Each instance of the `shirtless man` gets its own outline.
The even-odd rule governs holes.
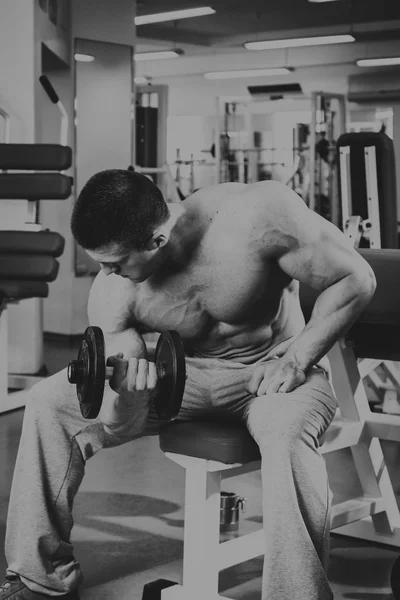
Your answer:
[[[76,600],[82,577],[70,543],[72,502],[83,477],[85,463],[97,450],[157,432],[162,423],[155,417],[150,400],[156,386],[155,364],[148,362],[141,332],[177,330],[185,345],[188,377],[179,420],[193,420],[208,416],[242,420],[260,447],[262,462],[264,525],[266,540],[262,600],[329,600],[333,597],[326,575],[329,548],[331,495],[318,441],[331,422],[337,406],[329,381],[325,355],[337,339],[348,329],[372,297],[376,285],[373,272],[336,227],[308,209],[302,200],[289,188],[273,181],[248,185],[227,183],[199,191],[181,203],[166,205],[158,188],[141,174],[113,169],[93,176],[80,193],[71,221],[75,238],[102,267],[89,297],[89,321],[102,328],[115,370],[97,421],[86,422],[80,414],[74,388],[68,383],[65,370],[34,386],[27,408],[11,493],[6,540],[8,579],[0,593],[1,600],[36,600],[53,596]],[[306,327],[299,303],[298,282],[306,283],[320,292],[311,318]]]

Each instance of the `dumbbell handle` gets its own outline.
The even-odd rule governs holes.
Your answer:
[[[113,367],[106,366],[105,377],[106,380],[108,380],[112,378],[114,369]]]
[[[156,365],[158,378],[162,378],[165,374],[165,368],[162,364],[158,363]],[[114,367],[106,366],[105,376],[105,380],[108,380],[112,378],[114,370]]]
[[[83,382],[85,374],[85,365],[83,361],[79,360],[71,360],[68,365],[68,379],[70,383],[75,384],[79,384]],[[157,371],[157,375],[159,379],[163,378],[166,372],[165,365],[160,363],[156,363]],[[114,367],[106,366],[105,371],[105,380],[108,380],[112,378],[114,370]]]

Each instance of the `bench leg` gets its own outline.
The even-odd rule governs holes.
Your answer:
[[[26,406],[27,399],[27,393],[25,390],[18,392],[8,393],[9,382],[8,367],[8,323],[7,304],[0,301],[0,414],[9,411]]]
[[[221,472],[207,472],[207,460],[201,461],[197,460],[186,469],[185,490],[185,515],[184,538],[183,575],[183,586],[173,586],[162,591],[162,600],[216,600],[222,598],[218,593],[219,564],[218,553],[220,533],[220,508]]]

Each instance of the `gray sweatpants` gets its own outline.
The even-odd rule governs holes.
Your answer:
[[[255,367],[220,359],[187,358],[188,377],[179,420],[193,420],[212,415],[243,420],[259,446],[262,455],[263,519],[265,534],[265,552],[262,600],[331,600],[333,596],[326,575],[329,547],[331,497],[324,460],[320,453],[318,439],[328,428],[337,406],[332,389],[323,368],[313,367],[305,383],[291,393],[255,397],[247,393],[244,387]],[[6,534],[6,555],[9,567],[8,572],[18,574],[26,585],[34,591],[56,596],[67,593],[78,587],[82,580],[79,563],[74,559],[70,536],[73,523],[72,513],[73,501],[84,475],[85,463],[97,450],[111,445],[100,422],[83,420],[78,406],[75,387],[68,383],[65,370],[34,385],[26,409],[11,493]],[[144,435],[157,433],[161,423],[151,414]],[[128,439],[113,440],[112,445],[124,444]]]

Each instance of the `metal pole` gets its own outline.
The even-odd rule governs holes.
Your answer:
[[[339,152],[340,158],[340,184],[341,194],[342,216],[342,228],[345,232],[349,219],[350,215],[352,215],[352,195],[351,188],[350,165],[350,146],[345,146],[340,148]]]
[[[309,145],[310,161],[309,160],[310,168],[310,177],[309,200],[309,208],[314,211],[316,206],[315,197],[315,168],[316,164],[315,157],[316,135],[317,104],[318,99],[320,94],[313,92],[311,96],[311,114],[310,137]]]
[[[381,248],[381,232],[380,225],[379,202],[379,195],[377,177],[376,152],[375,146],[371,146],[364,149],[365,163],[366,183],[368,206],[368,218],[371,224],[369,231],[370,248]]]

